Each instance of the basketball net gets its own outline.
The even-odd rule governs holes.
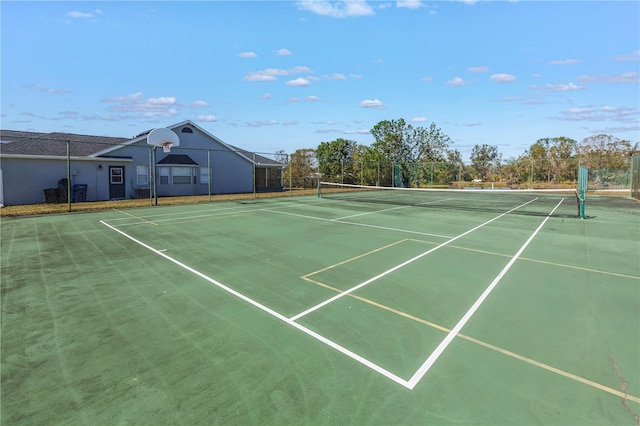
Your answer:
[[[170,152],[173,145],[173,143],[171,142],[161,142],[160,146],[161,145],[163,149],[163,150],[165,153],[169,153]]]

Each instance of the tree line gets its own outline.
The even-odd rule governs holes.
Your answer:
[[[286,165],[285,176],[295,181],[294,186],[311,187],[319,180],[354,184],[413,187],[428,186],[449,186],[457,182],[489,182],[515,186],[544,183],[549,185],[574,183],[577,179],[578,165],[588,167],[596,178],[606,180],[624,179],[619,172],[628,170],[631,157],[640,153],[638,143],[603,134],[587,137],[580,142],[564,136],[541,138],[536,141],[518,157],[504,160],[497,146],[486,144],[473,146],[468,162],[464,161],[459,151],[452,147],[452,140],[433,122],[427,127],[414,126],[401,119],[379,121],[370,131],[374,139],[372,145],[361,145],[352,140],[342,138],[322,142],[314,149],[309,148],[297,150],[289,157],[282,151],[277,154]]]

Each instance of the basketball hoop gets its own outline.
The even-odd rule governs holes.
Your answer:
[[[171,142],[168,142],[164,141],[166,142],[161,142],[160,144],[163,149],[163,150],[165,153],[169,153],[170,152],[173,145],[175,145]]]

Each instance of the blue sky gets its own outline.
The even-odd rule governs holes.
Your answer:
[[[2,129],[61,132],[127,137],[155,127],[163,127],[189,119],[226,142],[250,150],[262,152],[316,148],[320,142],[344,138],[367,145],[374,141],[368,132],[379,120],[403,118],[416,127],[436,123],[451,139],[466,161],[474,144],[497,145],[504,158],[517,157],[539,138],[565,136],[579,140],[602,132],[637,143],[640,139],[640,2],[463,1],[401,1],[297,2],[293,1],[97,2],[1,2],[1,99]]]

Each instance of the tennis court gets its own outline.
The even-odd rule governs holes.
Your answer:
[[[556,194],[543,199],[531,194],[463,206],[443,192],[418,201],[354,199],[353,195],[334,197],[309,196],[2,219],[2,424],[477,424],[635,425],[640,409],[640,203],[629,198],[593,196],[587,199],[587,219],[577,219],[574,195]]]

